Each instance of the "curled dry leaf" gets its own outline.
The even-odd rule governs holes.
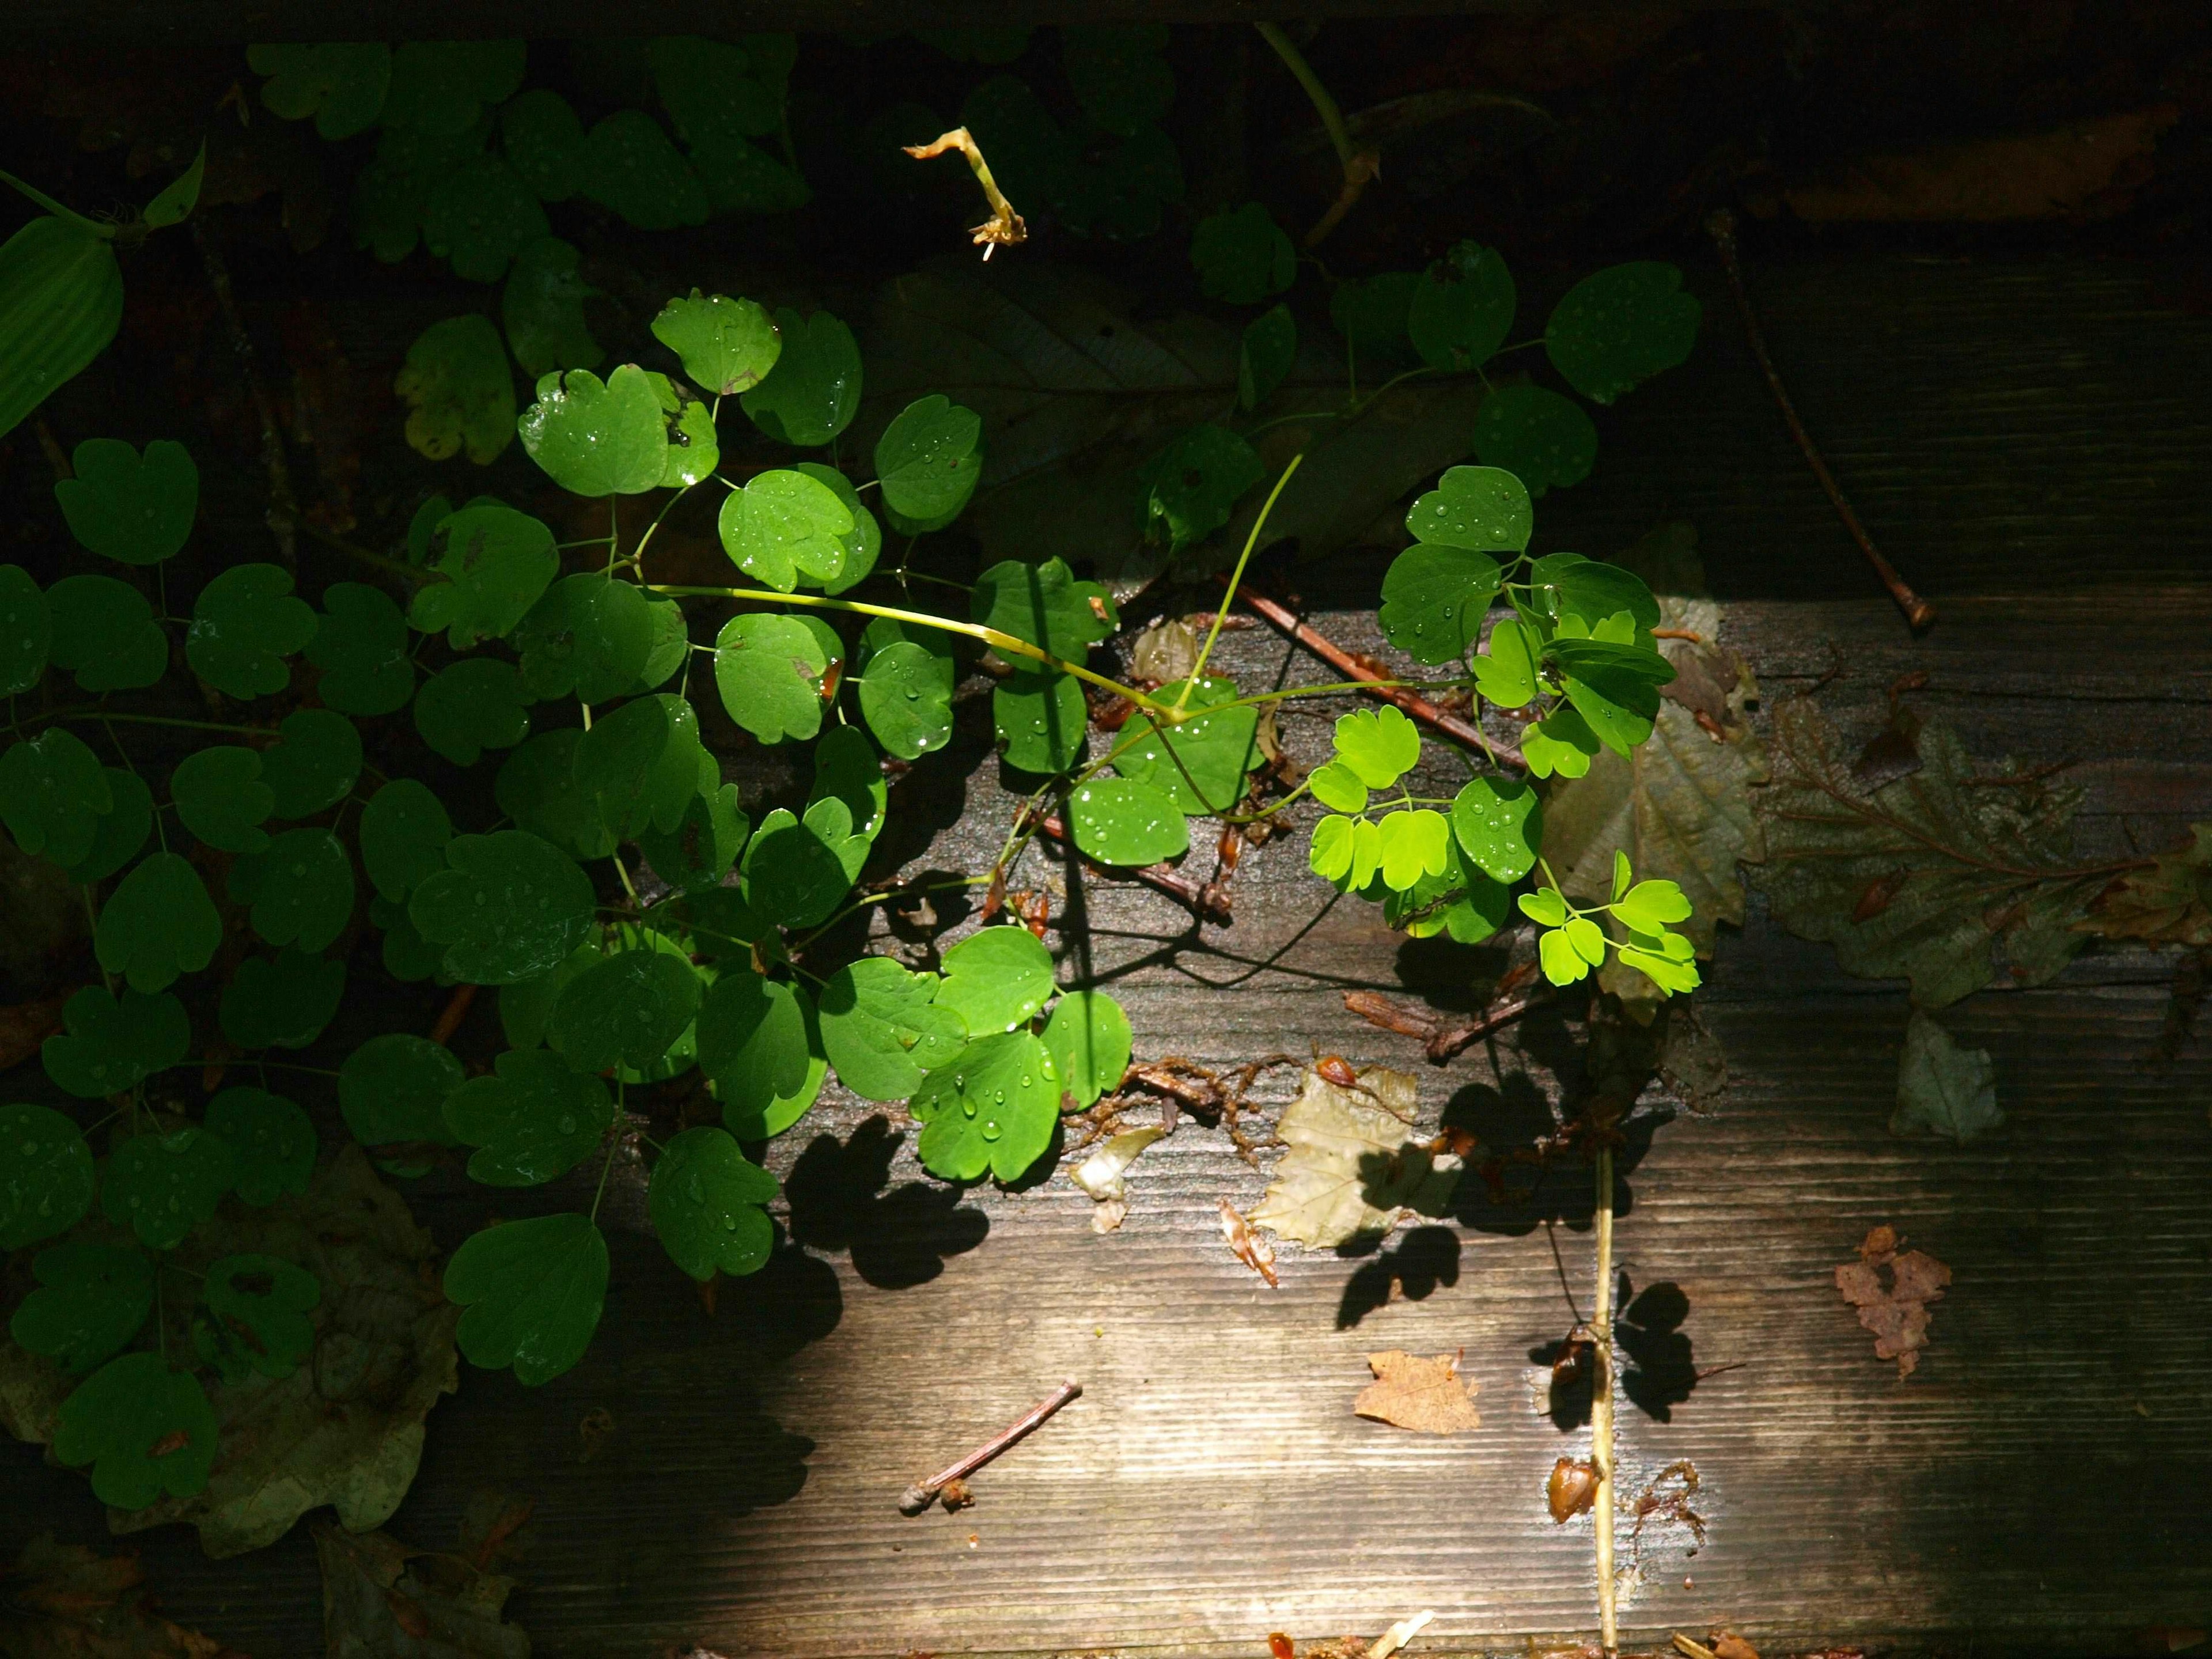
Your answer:
[[[1224,1199],[1218,1201],[1220,1220],[1224,1238],[1239,1260],[1261,1277],[1272,1287],[1280,1286],[1273,1265],[1275,1258],[1272,1245],[1255,1231],[1248,1219]]]
[[[1151,1127],[1117,1133],[1072,1173],[1071,1180],[1098,1205],[1127,1200],[1125,1172],[1142,1152],[1167,1132],[1162,1127]]]
[[[1557,1460],[1547,1482],[1547,1504],[1553,1520],[1560,1524],[1593,1508],[1599,1485],[1595,1466],[1592,1461],[1562,1457]]]
[[[1355,1415],[1420,1432],[1444,1435],[1474,1429],[1480,1420],[1471,1401],[1479,1385],[1463,1380],[1458,1373],[1459,1355],[1440,1355],[1426,1359],[1395,1349],[1366,1356],[1376,1380],[1363,1389],[1353,1403]]]
[[[1334,1060],[1347,1088],[1309,1066],[1299,1097],[1283,1112],[1276,1133],[1288,1147],[1251,1221],[1291,1240],[1316,1247],[1334,1247],[1358,1236],[1386,1234],[1409,1211],[1429,1215],[1443,1213],[1462,1170],[1456,1156],[1432,1152],[1409,1127],[1416,1110],[1417,1079],[1410,1073],[1375,1066],[1352,1074],[1343,1061]]]
[[[1897,1360],[1900,1379],[1917,1368],[1919,1350],[1927,1344],[1930,1316],[1927,1304],[1941,1297],[1952,1280],[1951,1268],[1922,1250],[1899,1251],[1902,1241],[1893,1228],[1884,1224],[1871,1230],[1859,1248],[1861,1261],[1835,1268],[1836,1285],[1846,1301],[1857,1308],[1861,1324],[1875,1336],[1877,1358]]]

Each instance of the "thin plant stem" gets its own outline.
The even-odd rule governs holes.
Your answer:
[[[1190,674],[1185,678],[1183,688],[1175,704],[1179,711],[1186,706],[1192,690],[1202,678],[1207,661],[1222,629],[1249,559],[1259,541],[1273,506],[1304,459],[1304,450],[1293,455],[1274,484],[1253,525],[1232,571],[1211,627]]]
[[[1254,25],[1306,93],[1326,131],[1340,164],[1348,170],[1352,165],[1356,155],[1344,118],[1334,98],[1300,51],[1277,24],[1260,21]]]
[[[1600,1146],[1595,1161],[1595,1232],[1596,1252],[1596,1279],[1590,1328],[1593,1340],[1592,1461],[1597,1479],[1593,1515],[1601,1646],[1607,1659],[1613,1659],[1618,1649],[1617,1593],[1615,1564],[1615,1477],[1613,1335],[1613,1158],[1611,1146]]]

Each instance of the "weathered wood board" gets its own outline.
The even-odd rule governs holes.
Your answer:
[[[646,1655],[696,1641],[722,1653],[805,1656],[928,1652],[1259,1654],[1267,1632],[1369,1635],[1424,1607],[1438,1613],[1418,1651],[1504,1650],[1593,1624],[1589,1522],[1553,1526],[1540,1490],[1552,1461],[1583,1443],[1553,1425],[1530,1355],[1571,1322],[1546,1230],[1480,1207],[1363,1261],[1285,1250],[1281,1290],[1263,1287],[1222,1245],[1216,1200],[1249,1206],[1264,1182],[1217,1132],[1188,1123],[1133,1170],[1127,1225],[1102,1238],[1064,1176],[1014,1194],[922,1185],[907,1133],[834,1097],[775,1150],[803,1249],[722,1296],[711,1320],[646,1232],[637,1172],[616,1177],[611,1313],[586,1363],[540,1390],[473,1370],[432,1419],[422,1474],[392,1530],[443,1546],[475,1489],[507,1487],[539,1505],[514,1613],[544,1656]],[[2142,951],[2088,956],[2043,990],[1977,995],[1945,1016],[1961,1041],[1992,1051],[2008,1123],[1990,1142],[1949,1151],[1889,1135],[1903,989],[1853,979],[1758,915],[1723,943],[1701,1005],[1728,1052],[1734,1087],[1723,1109],[1669,1124],[1629,1175],[1618,1247],[1634,1287],[1678,1285],[1695,1365],[1724,1365],[1659,1419],[1623,1404],[1626,1484],[1691,1459],[1709,1539],[1655,1524],[1624,1622],[1644,1640],[1732,1623],[1771,1652],[1826,1643],[1989,1653],[2123,1651],[2145,1626],[2212,1625],[2212,1059],[2150,1066],[2171,963]],[[1667,515],[1698,521],[1730,632],[1772,698],[1840,668],[1821,698],[1841,721],[1870,728],[1897,675],[1926,671],[1915,706],[1957,724],[1977,754],[2078,762],[2084,851],[2164,844],[2212,811],[2211,323],[2152,311],[2142,272],[2069,262],[1917,266],[1836,259],[1756,277],[1784,367],[1876,533],[1944,612],[1931,635],[1910,638],[1817,497],[1718,305],[1697,363],[1610,420],[1601,483],[1539,507],[1596,553]],[[1539,1018],[1440,1069],[1344,1012],[1345,988],[1464,993],[1467,963],[1389,934],[1372,908],[1328,900],[1288,837],[1246,855],[1232,927],[1197,928],[1164,896],[1079,878],[1081,968],[1126,1001],[1143,1051],[1220,1064],[1312,1045],[1419,1072],[1424,1114],[1527,1110],[1566,1036]],[[175,1528],[143,1540],[169,1611],[262,1656],[316,1651],[319,1589],[304,1532],[252,1559],[211,1564]],[[1955,1269],[1919,1371],[1901,1382],[1834,1291],[1831,1271],[1881,1221]],[[1464,1352],[1483,1427],[1431,1440],[1353,1418],[1367,1352]],[[975,1483],[975,1510],[902,1519],[898,1492],[1066,1378],[1086,1395]],[[0,1451],[0,1546],[40,1528],[97,1542],[101,1527],[82,1478]],[[951,811],[927,795],[900,808],[915,867],[957,866],[997,834],[1011,803],[987,764],[969,782],[969,817],[927,844]],[[449,1243],[488,1216],[574,1201],[568,1192],[503,1197],[426,1182],[416,1207]],[[1272,678],[1289,649],[1270,634],[1227,636],[1240,672]],[[1588,1233],[1558,1232],[1577,1297],[1586,1296]],[[1370,613],[1323,622],[1355,649],[1374,646]],[[577,1424],[603,1408],[614,1430],[583,1462]],[[1310,757],[1324,727],[1297,718],[1287,740]],[[1401,1295],[1370,1308],[1380,1275],[1402,1270]]]

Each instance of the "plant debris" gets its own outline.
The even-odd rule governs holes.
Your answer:
[[[1418,1080],[1409,1073],[1377,1066],[1357,1072],[1350,1089],[1331,1082],[1312,1067],[1306,1068],[1301,1093],[1283,1113],[1276,1133],[1288,1148],[1250,1222],[1310,1247],[1334,1247],[1357,1237],[1387,1234],[1407,1212],[1443,1214],[1462,1173],[1461,1159],[1415,1139],[1409,1130],[1416,1109]]]
[[[399,1655],[420,1655],[424,1659],[529,1659],[530,1638],[519,1626],[501,1621],[501,1613],[516,1581],[480,1570],[464,1556],[416,1550],[378,1530],[356,1535],[319,1521],[311,1526],[323,1577],[324,1626],[328,1659],[388,1659]]]
[[[1404,1647],[1437,1616],[1432,1609],[1424,1611],[1394,1624],[1368,1649],[1366,1659],[1388,1659]]]
[[[1893,1134],[1930,1133],[1963,1145],[2005,1122],[2004,1115],[1997,1104],[1993,1066],[1988,1050],[1963,1048],[1930,1016],[1916,1009],[1910,1018],[1900,1060],[1897,1108],[1889,1125]]]
[[[1877,1358],[1896,1360],[1900,1379],[1911,1375],[1918,1364],[1918,1351],[1927,1344],[1930,1316],[1927,1304],[1942,1296],[1953,1279],[1950,1267],[1921,1250],[1899,1251],[1903,1241],[1893,1227],[1884,1224],[1869,1231],[1859,1248],[1860,1261],[1834,1269],[1836,1285],[1845,1300],[1857,1309],[1861,1324],[1875,1336]]]
[[[1070,1380],[993,1438],[936,1474],[908,1487],[898,1502],[901,1512],[912,1517],[925,1511],[956,1484],[960,1489],[955,1499],[944,1505],[951,1512],[974,1502],[969,1496],[964,1478],[999,1456],[1083,1393],[1082,1384]]]
[[[1356,1398],[1352,1409],[1358,1416],[1423,1433],[1449,1434],[1479,1427],[1480,1419],[1471,1401],[1479,1386],[1461,1377],[1458,1370],[1460,1353],[1423,1358],[1395,1349],[1366,1356],[1375,1378]]]
[[[204,1634],[179,1626],[153,1611],[142,1566],[136,1554],[105,1557],[81,1547],[60,1545],[46,1534],[28,1540],[12,1567],[0,1571],[0,1651],[13,1659],[243,1659],[233,1650]]]
[[[1275,1254],[1271,1244],[1255,1231],[1249,1221],[1224,1198],[1218,1202],[1224,1237],[1237,1257],[1273,1288],[1279,1288],[1279,1280],[1274,1268]]]
[[[1545,1486],[1547,1506],[1553,1522],[1562,1524],[1577,1516],[1591,1510],[1600,1487],[1595,1465],[1589,1460],[1562,1457],[1557,1460]]]
[[[2191,824],[2190,843],[2159,854],[2150,867],[2126,872],[2101,893],[2076,927],[2104,938],[2133,939],[2152,946],[2179,945],[2197,948],[2212,945],[2212,823]]]

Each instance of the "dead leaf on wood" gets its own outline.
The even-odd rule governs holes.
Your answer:
[[[1557,1460],[1546,1484],[1547,1508],[1553,1522],[1562,1524],[1577,1516],[1589,1511],[1594,1505],[1599,1486],[1595,1466],[1591,1461],[1561,1457]]]
[[[1394,1624],[1367,1649],[1366,1659],[1390,1659],[1436,1618],[1433,1609],[1427,1609]]]
[[[2126,872],[2100,895],[2086,917],[2075,924],[2080,930],[2108,938],[2135,939],[2153,946],[2178,945],[2200,948],[2212,945],[2212,823],[2192,824],[2190,844],[2160,854],[2150,867]]]
[[[4,1072],[37,1054],[46,1037],[62,1030],[61,1012],[67,997],[57,996],[0,1008],[0,1072]]]
[[[2134,191],[2149,179],[2157,139],[2179,118],[2174,105],[2160,106],[2072,123],[2046,131],[1985,137],[1911,153],[1868,156],[1854,162],[1841,179],[1789,188],[1784,197],[1797,216],[1809,222],[1914,222],[1982,223],[2060,218],[2099,218],[2125,209]]]
[[[1932,1134],[1962,1145],[2004,1123],[2004,1115],[1997,1104],[1993,1064],[1987,1050],[1962,1048],[1931,1017],[1916,1009],[1910,1018],[1901,1054],[1897,1108],[1889,1124],[1892,1133],[1902,1135]]]
[[[1146,628],[1137,635],[1129,651],[1128,665],[1133,679],[1166,684],[1186,678],[1195,669],[1200,641],[1199,630],[1188,621],[1179,618],[1164,618]]]
[[[1458,1355],[1440,1355],[1426,1359],[1395,1349],[1366,1356],[1375,1378],[1356,1398],[1352,1409],[1360,1417],[1425,1433],[1448,1434],[1474,1429],[1481,1421],[1471,1401],[1479,1386],[1460,1377]]]
[[[1900,1379],[1912,1373],[1918,1362],[1918,1350],[1926,1346],[1930,1319],[1927,1304],[1942,1297],[1953,1279],[1949,1267],[1921,1250],[1899,1251],[1902,1240],[1891,1225],[1872,1228],[1859,1248],[1861,1261],[1835,1268],[1836,1285],[1845,1300],[1857,1308],[1861,1324],[1876,1336],[1876,1357],[1897,1361]]]
[[[319,1521],[311,1527],[323,1577],[324,1629],[327,1659],[527,1659],[532,1649],[527,1634],[499,1617],[515,1581],[480,1571],[462,1556],[416,1550],[379,1531],[355,1535]]]
[[[1434,1216],[1444,1212],[1463,1167],[1456,1156],[1433,1152],[1411,1132],[1419,1086],[1413,1074],[1376,1066],[1357,1073],[1357,1089],[1340,1088],[1308,1066],[1301,1092],[1278,1121],[1277,1135],[1288,1146],[1251,1221],[1296,1242],[1318,1247],[1334,1247],[1358,1236],[1387,1234],[1409,1211]]]
[[[1251,1224],[1225,1198],[1218,1203],[1224,1237],[1235,1255],[1273,1287],[1279,1287],[1279,1280],[1274,1268],[1275,1254],[1271,1244],[1254,1231]]]
[[[206,1635],[180,1627],[152,1611],[141,1565],[135,1555],[105,1557],[82,1547],[60,1545],[46,1534],[27,1543],[13,1567],[0,1571],[0,1654],[9,1659],[243,1659],[234,1650]]]

